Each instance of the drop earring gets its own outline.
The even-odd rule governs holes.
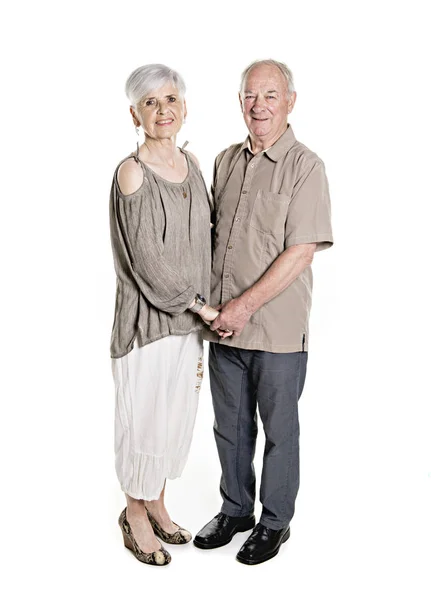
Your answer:
[[[136,155],[138,158],[139,154],[139,140],[138,138],[137,145]],[[135,131],[139,139],[139,127],[137,126],[135,126]]]

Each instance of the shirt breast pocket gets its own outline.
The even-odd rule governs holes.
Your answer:
[[[287,217],[288,208],[290,201],[290,196],[284,194],[280,194],[259,189],[257,193],[250,219],[250,227],[263,233],[272,234],[282,234],[285,230],[285,224]]]

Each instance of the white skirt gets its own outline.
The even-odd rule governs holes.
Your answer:
[[[149,500],[159,499],[166,478],[172,479],[180,476],[185,465],[190,447],[197,409],[199,392],[203,375],[203,343],[200,331],[185,335],[170,335],[140,348],[136,346],[124,357],[112,360],[112,369],[115,385],[116,404],[115,415],[115,445],[116,471],[122,490],[133,498]]]

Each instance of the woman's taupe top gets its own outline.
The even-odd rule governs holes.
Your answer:
[[[183,183],[172,183],[160,177],[134,155],[134,159],[141,165],[144,178],[141,186],[134,194],[123,195],[118,187],[117,174],[120,166],[126,159],[120,162],[115,171],[110,196],[110,219],[111,241],[117,278],[115,312],[111,341],[111,358],[120,358],[132,350],[135,339],[140,347],[169,335],[182,335],[202,329],[203,323],[198,315],[187,310],[197,292],[209,298],[211,263],[210,206],[205,184],[196,163],[184,152],[188,165],[188,174]]]

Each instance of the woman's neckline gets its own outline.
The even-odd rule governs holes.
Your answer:
[[[147,169],[157,178],[161,180],[165,183],[175,186],[182,186],[187,183],[187,181],[190,175],[190,164],[188,156],[186,152],[184,152],[182,148],[178,148],[184,155],[186,159],[187,167],[187,172],[186,176],[182,182],[176,182],[168,180],[163,177],[156,172],[137,156],[136,157],[144,166]]]

